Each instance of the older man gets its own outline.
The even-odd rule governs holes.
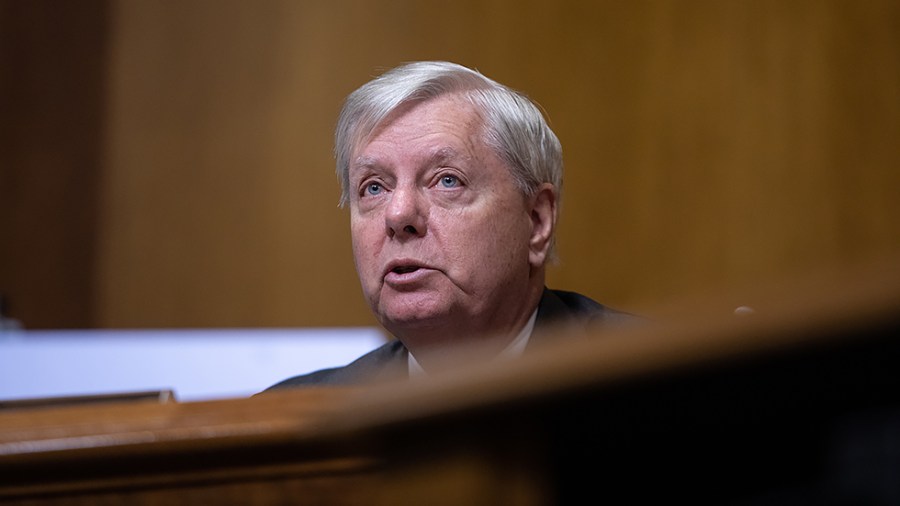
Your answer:
[[[356,384],[425,373],[439,368],[454,351],[476,344],[482,357],[514,356],[543,339],[541,330],[553,323],[623,319],[623,315],[578,294],[545,289],[545,265],[551,255],[562,181],[561,145],[536,106],[524,96],[465,67],[445,62],[418,62],[398,67],[367,83],[348,97],[339,118],[336,135],[337,172],[342,184],[342,205],[349,204],[354,258],[365,297],[381,324],[397,339],[343,367],[324,370],[286,380],[272,388],[302,385]]]

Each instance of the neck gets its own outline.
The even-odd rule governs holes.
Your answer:
[[[504,319],[495,314],[485,315],[481,318],[468,315],[455,315],[442,321],[431,324],[423,324],[415,328],[389,329],[406,347],[424,369],[430,372],[450,367],[461,362],[468,364],[479,361],[489,361],[506,349],[525,327],[537,308],[543,291],[543,283],[529,288],[526,295],[517,299],[516,308]],[[509,310],[509,306],[503,306],[501,310]],[[490,327],[481,322],[491,322]]]

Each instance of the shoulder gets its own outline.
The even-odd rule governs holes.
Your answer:
[[[575,292],[559,290],[553,290],[545,288],[540,301],[534,330],[529,343],[529,348],[533,348],[557,341],[561,338],[574,338],[584,335],[583,331],[589,327],[594,328],[612,328],[628,326],[643,321],[640,317],[604,305],[590,298]]]
[[[636,316],[604,305],[590,298],[575,292],[559,290],[545,289],[539,304],[537,320],[542,324],[574,322],[573,321],[588,323],[621,323],[638,320]]]
[[[407,373],[407,350],[399,341],[394,340],[360,357],[348,365],[320,370],[290,378],[269,387],[266,391],[305,386],[349,386],[369,383],[397,378]]]

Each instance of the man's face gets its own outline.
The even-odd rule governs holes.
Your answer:
[[[395,112],[366,144],[361,145],[352,154],[349,171],[352,244],[355,260],[365,296],[382,325],[403,340],[417,335],[462,332],[513,332],[531,316],[528,299],[535,290],[531,270],[544,260],[530,253],[529,242],[535,228],[531,201],[517,188],[509,169],[482,140],[482,122],[470,103],[451,95],[406,106]]]

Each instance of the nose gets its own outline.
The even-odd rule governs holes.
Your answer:
[[[396,188],[391,193],[390,201],[385,212],[385,217],[387,233],[391,238],[404,239],[424,236],[427,229],[427,211],[422,200],[423,196],[414,188]]]

